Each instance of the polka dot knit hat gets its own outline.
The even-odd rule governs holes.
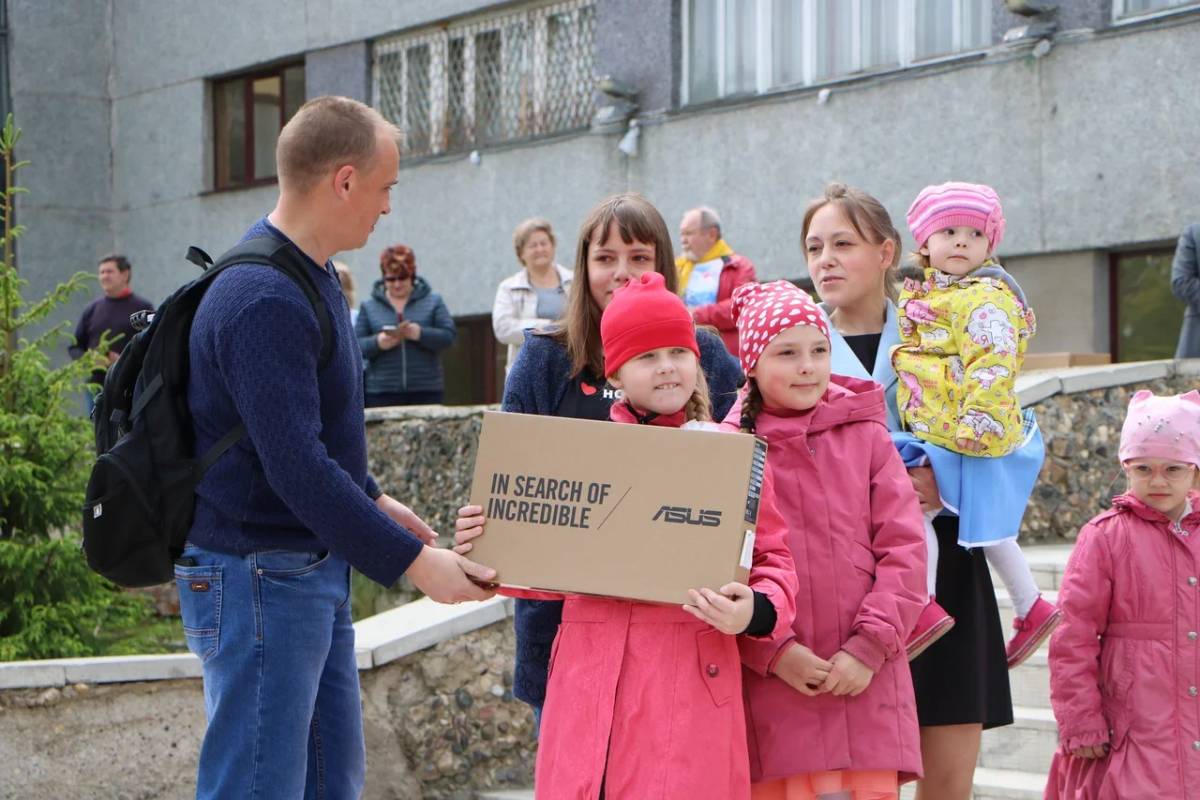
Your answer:
[[[1200,466],[1200,394],[1195,390],[1176,396],[1157,396],[1147,390],[1140,390],[1132,397],[1122,430],[1119,451],[1119,460],[1123,463],[1136,458],[1161,458],[1188,463]]]
[[[732,298],[732,312],[739,336],[739,357],[743,371],[748,374],[755,366],[765,347],[778,335],[788,329],[802,325],[815,326],[828,340],[830,331],[821,311],[807,294],[788,281],[781,280],[763,284],[745,284],[734,291]]]

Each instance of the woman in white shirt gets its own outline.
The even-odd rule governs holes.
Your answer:
[[[513,242],[515,253],[523,268],[500,283],[496,293],[492,315],[493,329],[497,339],[508,346],[506,370],[513,364],[523,343],[526,330],[540,328],[559,319],[566,307],[566,298],[572,279],[572,272],[555,261],[556,240],[550,222],[543,218],[531,218],[521,222],[514,231]]]

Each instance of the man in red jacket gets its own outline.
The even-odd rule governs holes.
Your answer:
[[[732,293],[738,286],[756,281],[755,267],[749,259],[734,252],[722,237],[720,218],[712,208],[698,207],[685,213],[680,224],[681,256],[676,260],[678,292],[698,324],[712,326],[718,330],[727,349],[736,356],[738,350],[738,338],[731,312]]]

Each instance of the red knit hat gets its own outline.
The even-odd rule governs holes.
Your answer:
[[[641,354],[663,347],[683,347],[691,350],[699,360],[700,354],[692,318],[682,300],[666,288],[663,275],[657,272],[647,272],[617,290],[602,316],[600,329],[604,352],[606,377],[613,375],[625,362]]]
[[[747,375],[755,366],[766,346],[783,331],[802,325],[815,326],[828,340],[829,328],[820,309],[807,294],[788,281],[782,280],[764,284],[751,283],[737,287],[732,296],[732,313],[738,331],[739,345],[739,356],[743,370]]]

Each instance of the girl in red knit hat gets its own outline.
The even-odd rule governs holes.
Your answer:
[[[768,464],[777,475],[787,475],[775,498],[790,527],[787,537],[797,572],[799,602],[792,630],[784,639],[741,641],[754,800],[895,800],[899,783],[921,772],[920,737],[905,642],[926,601],[924,533],[918,500],[888,431],[883,388],[871,381],[831,375],[831,347],[827,322],[807,294],[785,281],[739,287],[733,294],[733,315],[738,328],[740,360],[748,379],[746,399],[727,419],[769,442]]]
[[[567,595],[551,661],[550,681],[542,718],[536,772],[536,791],[538,798],[631,798],[665,800],[688,797],[749,800],[750,782],[738,641],[770,642],[790,631],[795,595],[795,570],[783,539],[786,525],[774,507],[770,474],[764,480],[749,585],[735,583],[691,590],[691,603],[675,606],[589,596]],[[693,320],[680,298],[667,288],[662,274],[650,271],[617,290],[604,312],[600,325],[606,378],[624,396],[609,411],[612,422],[678,428],[690,423],[710,423],[710,407]],[[559,594],[501,590],[531,599],[558,599]],[[457,534],[459,543],[475,537],[471,535]]]

